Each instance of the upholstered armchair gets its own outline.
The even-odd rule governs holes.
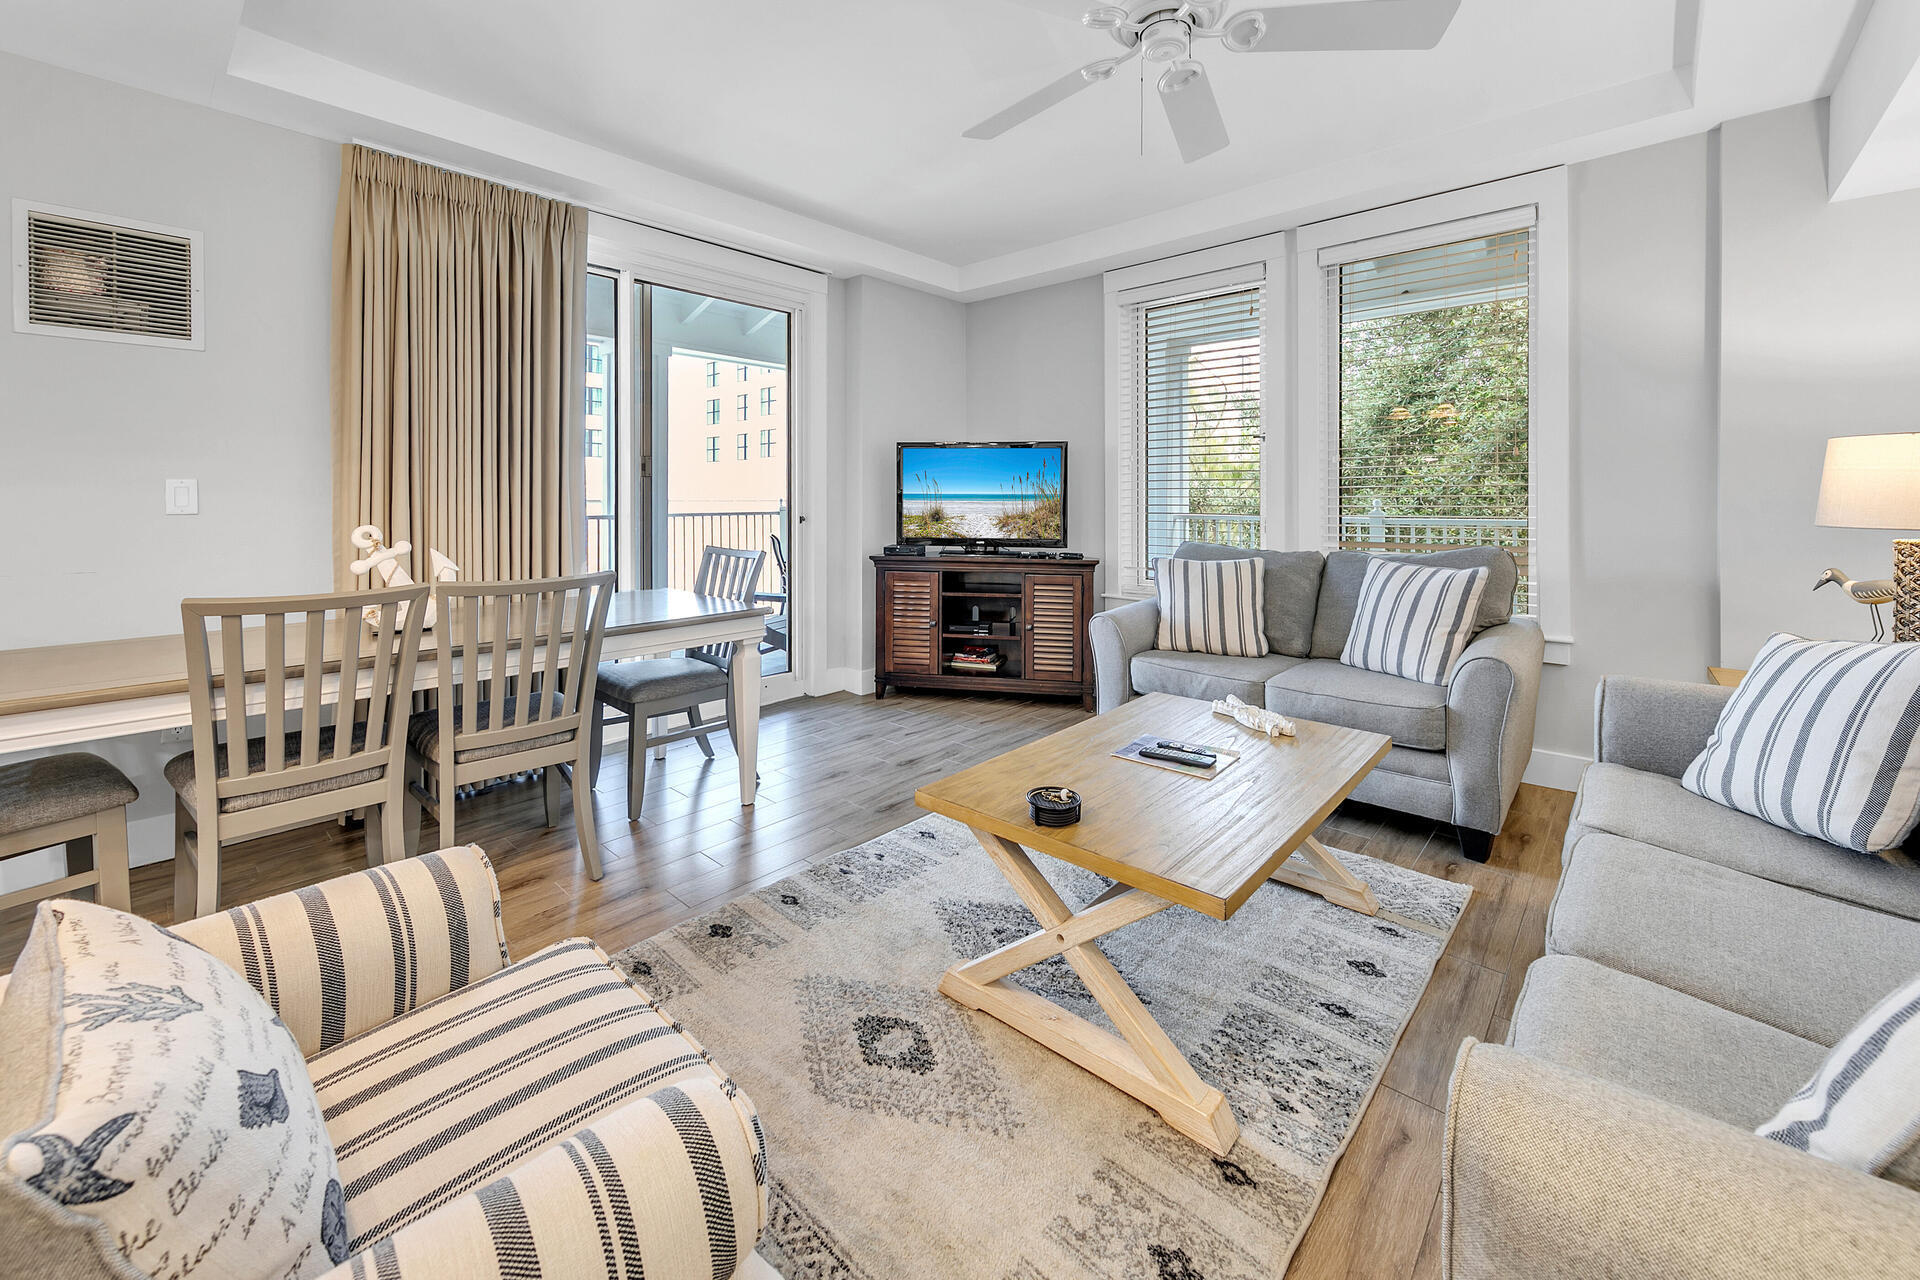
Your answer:
[[[768,1215],[764,1141],[754,1106],[706,1052],[586,938],[563,941],[510,964],[497,882],[482,851],[469,845],[398,862],[180,924],[173,932],[243,975],[285,1025],[304,1057],[344,1189],[345,1239],[325,1280],[479,1280],[532,1275],[697,1280],[770,1274],[752,1251]]]

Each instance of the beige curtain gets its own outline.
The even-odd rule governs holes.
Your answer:
[[[379,525],[388,542],[411,541],[414,578],[424,580],[429,546],[451,557],[466,580],[520,579],[571,573],[580,565],[584,531],[581,436],[587,219],[584,209],[350,144],[344,147],[334,249],[333,385],[336,587],[351,588],[349,530],[360,524]]]

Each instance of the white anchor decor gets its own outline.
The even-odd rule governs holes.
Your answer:
[[[403,540],[389,547],[384,544],[381,530],[372,524],[355,527],[350,536],[350,543],[367,555],[350,563],[349,570],[356,575],[372,573],[377,574],[382,585],[393,588],[412,585],[414,581],[401,561],[411,552],[411,544]],[[429,548],[430,582],[454,581],[459,568],[439,551]],[[436,621],[436,605],[430,595],[426,601],[422,629],[432,629]],[[370,627],[378,628],[381,608],[370,606],[363,610],[363,616]],[[394,626],[396,633],[405,627],[408,606],[403,603],[396,611]]]

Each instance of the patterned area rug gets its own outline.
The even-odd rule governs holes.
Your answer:
[[[1120,930],[1099,944],[1205,1079],[1223,1090],[1241,1124],[1241,1141],[1220,1159],[1171,1130],[1150,1109],[986,1015],[964,1009],[935,990],[943,971],[1039,927],[964,826],[930,816],[659,935],[614,957],[707,1047],[758,1104],[768,1134],[774,1209],[760,1253],[789,1280],[1272,1280],[1291,1256],[1465,905],[1469,888],[1354,854],[1339,855],[1372,886],[1384,910],[1371,919],[1283,885],[1267,884],[1227,923],[1177,907]],[[1013,979],[1081,1015],[1105,1021],[1070,967],[1058,957]],[[1070,903],[1086,903],[1107,884],[1101,878],[1036,853],[1035,861]]]

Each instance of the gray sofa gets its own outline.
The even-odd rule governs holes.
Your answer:
[[[1563,874],[1546,923],[1546,954],[1528,969],[1505,1047],[1466,1042],[1457,1061],[1449,1099],[1443,1190],[1443,1271],[1451,1277],[1920,1277],[1920,1193],[1763,1140],[1752,1133],[1813,1075],[1831,1046],[1880,1000],[1920,970],[1920,872],[1788,832],[1686,792],[1677,779],[1705,743],[1731,689],[1613,676],[1598,687],[1596,760],[1585,773],[1563,849]]]
[[[1537,621],[1511,613],[1518,574],[1511,554],[1499,548],[1460,548],[1399,557],[1454,567],[1489,568],[1475,634],[1445,687],[1347,667],[1338,661],[1354,616],[1369,555],[1359,552],[1270,552],[1186,542],[1176,558],[1217,559],[1256,557],[1264,560],[1265,629],[1272,652],[1262,659],[1157,650],[1158,606],[1151,598],[1097,614],[1089,621],[1100,711],[1111,710],[1140,693],[1159,692],[1212,700],[1231,695],[1294,717],[1378,732],[1394,739],[1393,749],[1352,794],[1356,800],[1455,824],[1466,856],[1484,862],[1530,758],[1544,644]]]

